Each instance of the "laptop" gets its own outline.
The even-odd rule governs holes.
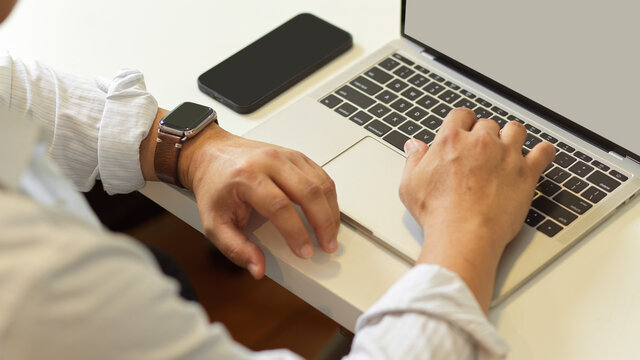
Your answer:
[[[506,249],[498,269],[493,304],[499,303],[635,196],[640,191],[640,111],[635,109],[640,93],[640,47],[636,39],[640,26],[634,15],[640,13],[639,3],[623,1],[587,3],[578,0],[552,1],[445,1],[403,0],[401,16],[401,37],[387,44],[249,132],[247,137],[299,150],[323,167],[335,181],[343,220],[392,253],[413,264],[422,246],[423,232],[399,200],[398,189],[405,160],[403,145],[409,137],[432,143],[446,114],[454,107],[469,107],[480,117],[495,119],[501,126],[513,120],[523,123],[528,130],[523,155],[542,140],[553,143],[557,151],[556,159],[540,178],[530,210],[520,232]]]

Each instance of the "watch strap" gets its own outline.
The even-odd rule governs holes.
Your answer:
[[[178,160],[180,151],[182,147],[182,139],[178,136],[162,132],[158,132],[157,141],[154,159],[154,168],[157,176],[160,181],[168,183],[182,187],[182,186],[178,178]]]

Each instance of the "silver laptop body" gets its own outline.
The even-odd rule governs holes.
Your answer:
[[[481,19],[483,14],[491,14],[493,18],[515,17],[517,23],[523,24],[522,17],[534,10],[518,8],[528,6],[524,1],[498,1],[487,9],[478,8],[483,2],[446,2],[407,0],[403,3],[403,37],[387,44],[246,134],[248,138],[274,143],[301,151],[324,168],[336,183],[343,220],[361,231],[378,244],[410,263],[415,261],[422,247],[423,232],[398,199],[398,189],[405,159],[403,151],[391,143],[391,137],[398,143],[399,134],[409,137],[417,137],[423,129],[413,130],[385,118],[390,112],[378,116],[371,109],[378,104],[385,105],[391,112],[402,113],[375,97],[389,88],[387,83],[377,83],[367,72],[388,59],[413,70],[411,77],[400,78],[407,83],[422,70],[430,82],[437,82],[447,91],[452,90],[460,95],[464,91],[491,104],[485,108],[504,111],[504,117],[522,119],[540,134],[550,135],[561,152],[576,160],[569,166],[555,164],[554,180],[547,174],[542,180],[552,187],[538,188],[535,212],[542,217],[534,219],[532,226],[526,224],[505,251],[498,271],[493,304],[500,302],[636,195],[640,189],[640,166],[636,159],[640,153],[640,138],[637,143],[629,142],[629,133],[640,134],[640,114],[627,102],[618,105],[629,110],[626,118],[606,119],[612,130],[604,132],[593,127],[591,122],[569,117],[570,121],[587,129],[568,126],[565,120],[529,104],[528,93],[510,84],[512,91],[506,91],[477,73],[488,73],[456,55],[457,64],[452,64],[440,48],[426,46],[441,33],[420,26],[436,14],[450,14],[439,24],[433,25],[448,33],[464,27],[462,36],[469,39],[468,44],[488,41],[465,17]],[[549,89],[566,86],[563,104],[568,103],[583,106],[611,106],[615,101],[615,91],[608,89],[590,98],[572,99],[579,94],[572,87],[550,78]],[[339,91],[346,85],[365,96],[367,89],[356,82],[361,76],[383,89],[370,97],[376,102],[367,108],[351,104],[351,95]],[[567,9],[546,0],[537,3],[542,10],[561,11],[555,17],[567,16],[572,6],[582,7],[578,1],[565,1]],[[572,28],[572,22],[584,21],[601,13],[602,9],[593,8],[576,16],[566,17],[558,28]],[[606,8],[618,14],[637,14],[638,5],[622,3],[616,8],[607,2]],[[611,75],[611,62],[584,74],[597,82],[599,75]],[[498,38],[493,41],[506,51],[517,51],[517,47]],[[639,69],[629,67],[627,81],[640,80]],[[434,112],[435,105],[412,121],[418,125]],[[559,210],[548,210],[544,206],[557,200],[564,201]],[[383,134],[370,124],[376,120],[390,128]],[[513,74],[537,65],[520,61]],[[621,43],[607,46],[613,48],[627,46],[638,47],[637,42],[626,42],[620,38]],[[604,174],[607,178],[605,183],[581,182],[587,179],[602,179]],[[462,17],[453,7],[470,10]],[[353,117],[361,111],[368,116],[364,120]],[[486,56],[490,58],[496,55],[495,44]],[[441,103],[448,104],[440,97],[444,92],[432,95]],[[637,98],[639,82],[635,82],[632,90]],[[565,115],[566,111],[555,106],[552,111]],[[403,90],[394,92],[398,99],[404,99]],[[615,179],[615,188],[609,188],[609,178]],[[328,104],[328,99],[338,99],[339,104]],[[387,71],[381,68],[396,79],[395,69]],[[576,206],[566,204],[567,199],[578,202]],[[541,34],[537,43],[544,43],[546,37]],[[401,115],[408,120],[413,120],[406,111]],[[539,19],[541,25],[553,20]],[[502,84],[503,78],[490,79]],[[565,177],[557,178],[557,173],[563,173]],[[414,27],[419,31],[407,34]],[[427,91],[416,85],[426,96]],[[593,132],[601,137],[594,140]],[[581,34],[572,34],[577,40]],[[550,226],[540,230],[545,223]]]

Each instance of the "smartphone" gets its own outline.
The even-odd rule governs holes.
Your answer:
[[[349,33],[311,14],[305,13],[296,16],[199,76],[198,85],[200,90],[239,113],[251,113],[298,82],[352,47],[352,38]]]

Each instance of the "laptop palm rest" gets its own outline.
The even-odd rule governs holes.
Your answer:
[[[401,202],[398,195],[398,191],[405,162],[404,157],[370,137],[366,137],[323,166],[324,170],[335,180],[340,209],[343,216],[343,220],[360,230],[386,248],[412,264],[420,253],[423,240],[423,233],[420,227]]]

